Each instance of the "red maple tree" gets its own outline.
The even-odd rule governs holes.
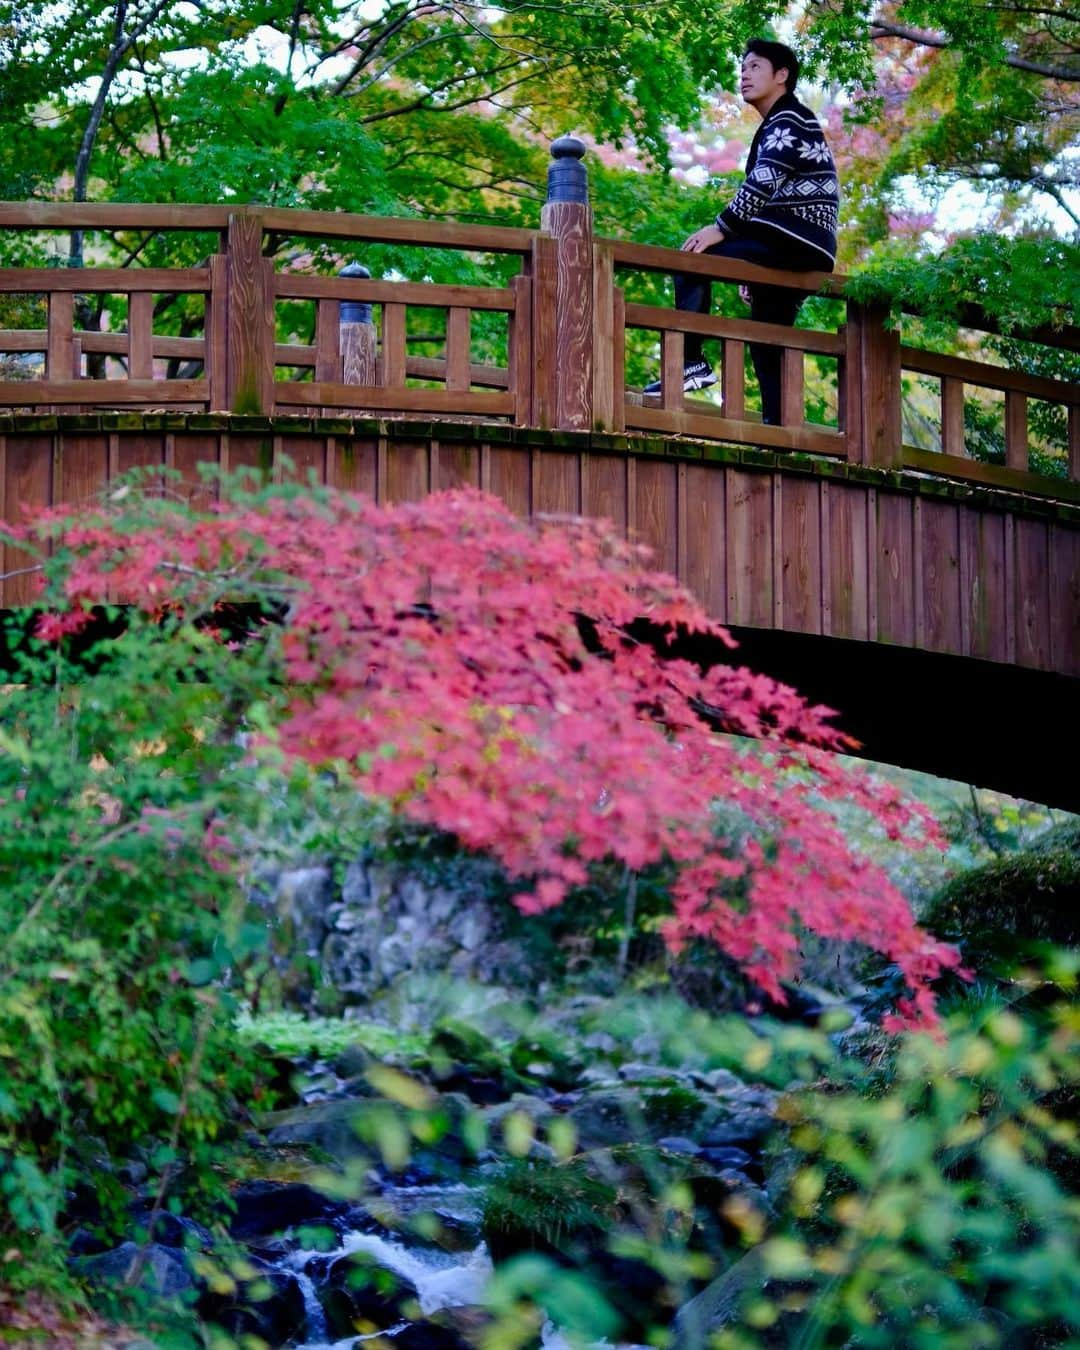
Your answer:
[[[617,859],[634,871],[665,861],[677,869],[666,939],[675,948],[697,937],[713,941],[774,999],[797,967],[799,930],[863,943],[894,960],[909,986],[891,1025],[935,1024],[931,982],[958,954],[918,929],[906,900],[879,867],[854,854],[830,806],[856,803],[913,850],[941,843],[927,810],[836,756],[853,745],[832,723],[833,714],[769,678],[722,664],[705,671],[629,634],[635,619],[732,644],[731,638],[674,579],[650,569],[645,550],[618,539],[606,523],[576,519],[521,521],[496,499],[469,489],[386,507],[350,494],[274,489],[196,511],[157,501],[135,516],[122,506],[69,519],[43,512],[22,532],[25,539],[63,532],[64,544],[38,634],[60,640],[110,596],[150,609],[167,605],[190,614],[254,594],[274,599],[284,616],[261,631],[277,648],[288,693],[277,730],[283,752],[315,764],[345,763],[362,792],[386,799],[404,816],[451,833],[466,847],[493,855],[521,885],[515,901],[525,914],[556,907],[597,861]]]

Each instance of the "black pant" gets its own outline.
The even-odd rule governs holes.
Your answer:
[[[709,254],[737,259],[765,266],[795,270],[818,270],[822,264],[798,250],[798,246],[776,248],[757,239],[728,238],[704,251]],[[782,348],[753,342],[749,349],[761,392],[763,422],[778,425],[781,419],[781,382]],[[790,288],[755,283],[749,287],[751,298],[750,319],[757,321],[793,326],[799,309],[808,293]],[[686,274],[674,274],[676,307],[680,310],[708,314],[711,306],[711,283],[708,278]],[[702,335],[686,334],[684,351],[686,363],[703,359]]]

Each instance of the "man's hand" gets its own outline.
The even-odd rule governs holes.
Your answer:
[[[682,247],[682,251],[703,252],[709,248],[722,242],[726,236],[714,223],[700,229],[686,239]]]

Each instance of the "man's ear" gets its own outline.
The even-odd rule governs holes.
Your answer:
[[[776,69],[774,73],[778,76],[782,75],[785,88],[785,90],[790,79],[790,70],[786,67],[781,67]]]

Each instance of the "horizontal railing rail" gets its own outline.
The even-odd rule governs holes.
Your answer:
[[[903,344],[884,307],[857,302],[840,274],[780,272],[733,260],[594,236],[587,201],[555,191],[536,230],[255,206],[100,203],[0,203],[0,230],[217,234],[216,252],[196,268],[98,266],[0,269],[0,297],[26,296],[27,326],[0,331],[0,407],[41,412],[140,408],[275,414],[323,412],[499,421],[522,426],[683,437],[793,451],[863,465],[941,475],[1069,501],[1080,500],[1080,384]],[[832,299],[838,308],[837,332],[797,329],[726,317],[685,313],[634,298],[634,277],[682,271],[729,284],[779,284]],[[318,258],[351,257],[360,242],[503,256],[514,274],[497,285],[467,285],[395,276],[322,275],[274,264],[284,240],[321,240]],[[754,343],[782,350],[781,423],[766,426],[754,411],[757,385],[747,379],[747,349]],[[714,394],[686,395],[681,384],[686,335],[703,335],[718,351],[719,383]],[[986,410],[1000,405],[1000,464],[974,457],[965,423],[974,398]],[[904,381],[917,381],[931,427],[930,444],[906,444],[902,412]],[[1057,408],[1056,450],[1034,458],[1033,401]],[[84,300],[111,295],[113,330],[79,323]],[[661,375],[658,395],[628,387],[626,368],[640,370],[646,356]],[[1032,332],[1031,338],[1067,351],[1080,351],[1080,330]],[[181,331],[155,332],[170,304],[184,302]],[[995,333],[994,320],[969,306],[961,316],[964,326]],[[307,333],[295,314],[311,315]]]

